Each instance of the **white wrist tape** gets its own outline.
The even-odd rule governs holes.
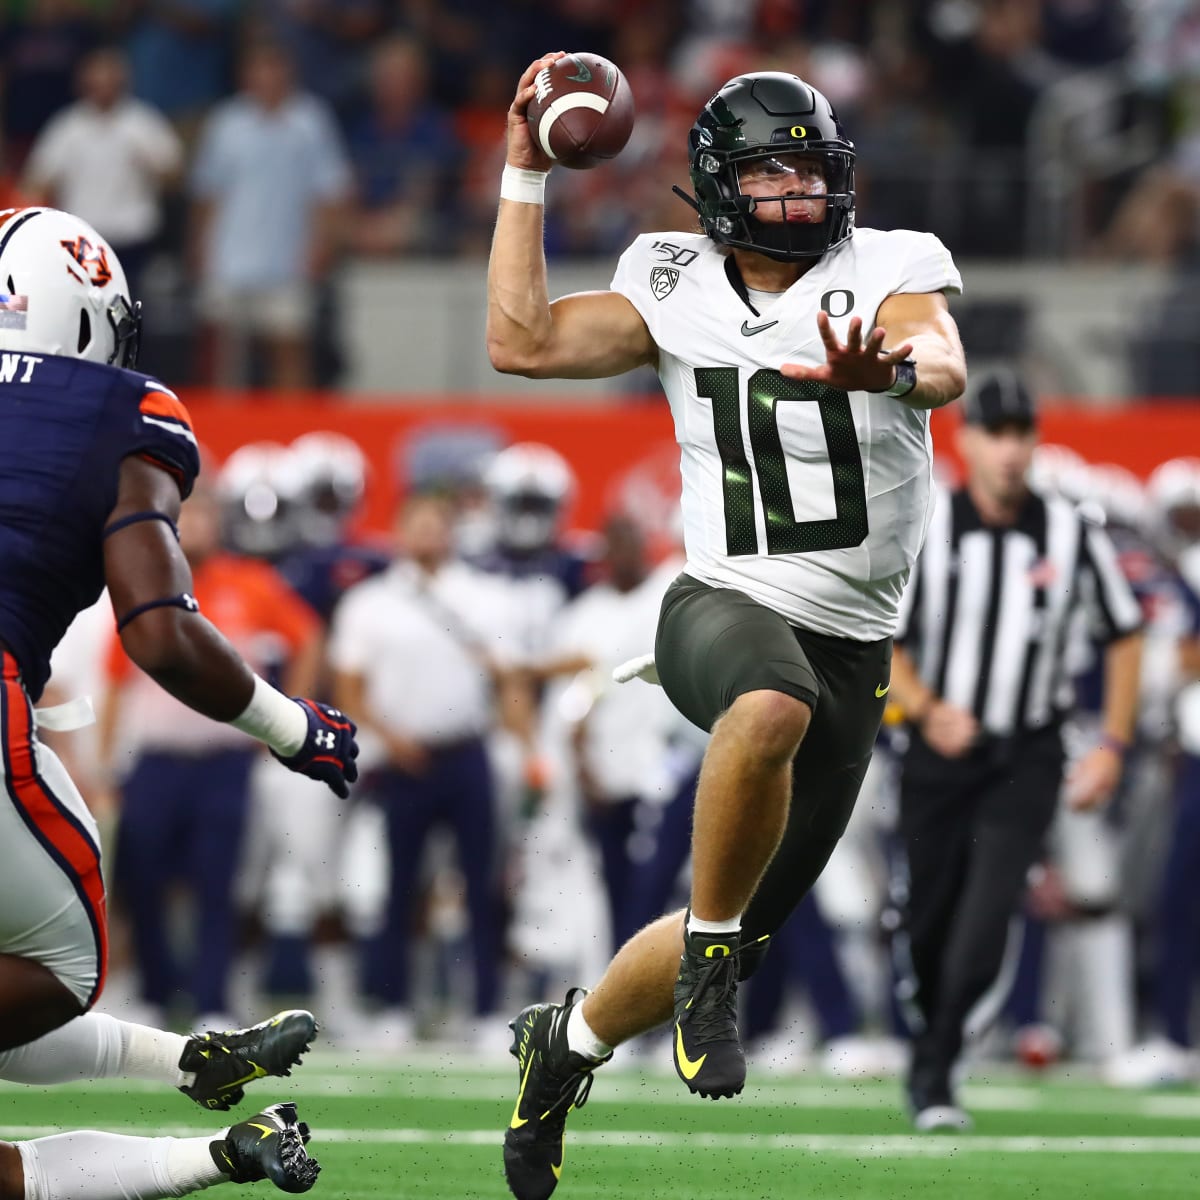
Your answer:
[[[506,164],[502,173],[500,195],[502,199],[537,205],[544,205],[544,196],[547,176],[547,172],[537,171],[514,167]]]
[[[228,722],[234,727],[256,738],[285,758],[295,754],[301,749],[308,735],[308,721],[300,705],[273,687],[256,674],[254,691],[250,702],[240,715]]]

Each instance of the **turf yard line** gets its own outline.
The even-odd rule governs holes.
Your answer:
[[[735,1151],[788,1151],[854,1157],[957,1157],[969,1154],[1083,1154],[1087,1155],[1172,1154],[1200,1155],[1200,1137],[1102,1137],[988,1136],[936,1137],[909,1135],[866,1136],[833,1134],[783,1135],[704,1133],[705,1148]],[[314,1152],[322,1142],[334,1144],[499,1146],[503,1135],[498,1129],[438,1130],[412,1128],[369,1131],[324,1127],[313,1134]],[[571,1145],[607,1148],[696,1148],[697,1134],[655,1131],[625,1131],[606,1133],[582,1131],[570,1134]],[[61,1130],[60,1126],[4,1126],[5,1138],[19,1140],[51,1135]],[[155,1128],[155,1135],[179,1137],[213,1135],[212,1127],[174,1125]],[[107,1127],[112,1132],[142,1131],[145,1125],[113,1124]]]
[[[978,1082],[962,1089],[966,1108],[979,1112],[1046,1112],[1083,1115],[1126,1115],[1183,1119],[1200,1118],[1200,1096],[1193,1094],[1168,1095],[1093,1089],[1044,1089]],[[464,1077],[461,1081],[415,1073],[403,1080],[347,1069],[343,1071],[299,1071],[292,1084],[306,1096],[353,1098],[368,1094],[376,1100],[505,1100],[514,1089],[514,1082]],[[730,1104],[731,1109],[759,1109],[868,1110],[895,1111],[903,1104],[898,1083],[872,1081],[864,1085],[762,1083]],[[600,1078],[595,1099],[691,1110],[696,1100],[682,1091],[674,1076],[646,1080],[619,1075]],[[72,1084],[86,1094],[164,1094],[164,1084],[152,1081],[111,1078]],[[0,1081],[0,1095],[31,1095],[28,1085]]]

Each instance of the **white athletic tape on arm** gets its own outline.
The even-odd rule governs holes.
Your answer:
[[[543,205],[547,176],[546,172],[524,169],[505,164],[502,174],[500,194],[501,199],[539,205]]]
[[[538,126],[538,137],[544,152],[551,158],[557,158],[550,146],[549,137],[550,131],[557,119],[565,112],[580,108],[587,108],[604,114],[608,109],[610,101],[592,93],[580,92],[557,97],[546,109]]]
[[[308,735],[308,719],[300,705],[256,675],[254,691],[250,702],[240,715],[228,723],[234,727],[256,738],[284,757],[296,754],[302,747]]]

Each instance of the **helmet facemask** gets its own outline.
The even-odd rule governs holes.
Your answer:
[[[124,295],[119,294],[106,309],[107,318],[113,334],[114,349],[108,363],[121,367],[131,369],[135,367],[139,356],[142,325],[142,306],[140,300],[131,305]]]
[[[696,156],[691,174],[706,234],[722,244],[752,250],[782,262],[820,257],[852,235],[854,224],[854,154],[852,150],[800,149],[790,146],[759,147],[725,156],[703,148]],[[753,196],[743,192],[743,180],[766,164],[777,164],[781,180],[792,174],[797,186],[775,195]],[[817,191],[791,163],[797,157],[819,165],[823,183]],[[811,220],[794,219],[802,209]],[[821,202],[816,215],[814,202]]]
[[[695,197],[674,189],[698,211],[704,232],[716,243],[757,252],[782,262],[817,259],[852,236],[854,228],[854,149],[827,98],[797,76],[778,72],[760,72],[739,76],[725,84],[704,106],[689,134],[689,168]],[[795,195],[789,196],[785,177],[791,164],[796,175]],[[776,186],[763,186],[771,162],[778,167]],[[746,176],[758,174],[758,185],[746,192]],[[794,164],[806,164],[808,177],[801,180]],[[820,172],[820,182],[814,186],[813,167]],[[803,199],[804,205],[788,202]]]

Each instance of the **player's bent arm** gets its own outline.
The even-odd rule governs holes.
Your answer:
[[[489,303],[488,354],[494,368],[503,373],[535,378],[607,378],[656,361],[658,351],[638,310],[621,293],[600,291],[568,295],[546,306],[546,319],[524,326],[502,317],[493,322]]]
[[[956,325],[950,313],[945,295],[940,292],[927,293],[897,293],[886,298],[878,310],[875,324],[885,330],[887,346],[897,346],[907,342],[913,346],[911,356],[916,363],[917,386],[898,401],[913,408],[930,409],[941,407],[960,397],[966,389],[967,375],[965,356]]]
[[[487,349],[492,365],[501,372],[535,378],[599,378],[620,374],[656,359],[656,348],[643,319],[628,299],[614,292],[578,293],[550,304],[543,242],[543,205],[502,198],[492,244],[488,274]]]
[[[199,613],[168,604],[145,609],[120,629],[121,644],[132,661],[171,694],[200,713],[220,721],[231,721],[246,709],[255,688],[254,675],[219,631]],[[105,574],[116,619],[120,622],[138,608],[192,592],[191,570],[168,523],[151,519],[127,524],[104,539]],[[177,485],[164,469],[132,456],[122,462],[117,502],[107,522],[108,528],[133,515],[158,511],[175,523],[181,507]]]

